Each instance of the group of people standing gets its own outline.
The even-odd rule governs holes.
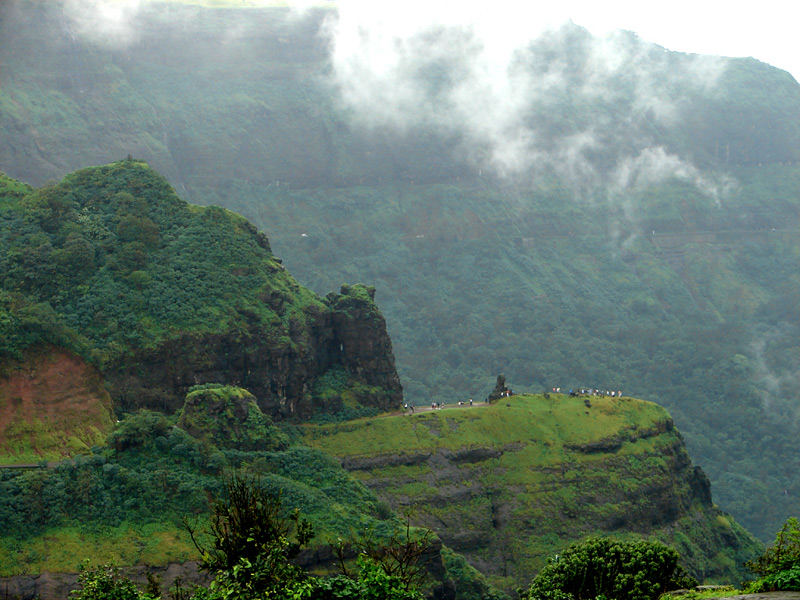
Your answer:
[[[595,396],[604,397],[608,396],[613,397],[622,397],[622,393],[621,390],[616,391],[612,390],[611,391],[607,390],[604,393],[602,390],[590,388],[582,388],[576,391],[572,389],[569,390],[569,396]],[[553,388],[553,392],[559,393],[561,388]]]
[[[594,388],[581,388],[579,389],[569,389],[568,394],[573,397],[586,397],[590,396],[603,397],[622,398],[622,390],[602,390]],[[491,402],[492,398],[507,397],[514,395],[513,391],[505,386],[503,381],[498,387],[488,401]],[[431,410],[439,410],[446,407],[446,403],[436,402],[431,402]],[[414,414],[415,406],[407,403],[403,406],[410,414]],[[552,393],[558,394],[562,393],[560,387],[552,387]],[[462,406],[468,403],[464,401],[458,401],[458,406]],[[471,397],[468,402],[469,406],[473,406],[473,400]],[[545,393],[545,397],[549,397],[549,393]]]
[[[436,402],[431,402],[431,410],[439,410],[446,407],[446,403]],[[406,403],[404,405],[404,409],[410,413],[408,414],[414,414],[415,410],[415,405]],[[458,401],[458,406],[463,406],[468,403],[465,401]],[[469,406],[473,406],[473,400],[471,397],[468,402]]]

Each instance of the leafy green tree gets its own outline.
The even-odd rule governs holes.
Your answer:
[[[680,557],[677,551],[657,542],[644,541],[624,542],[603,538],[591,538],[583,542],[569,546],[562,555],[556,555],[536,577],[527,591],[519,593],[522,600],[578,600],[604,598],[619,600],[647,600],[654,599],[667,590],[697,583],[689,579],[678,564]]]
[[[231,600],[259,597],[296,599],[309,597],[314,586],[303,569],[290,562],[313,537],[313,529],[310,523],[301,517],[298,509],[285,517],[280,498],[261,487],[255,478],[242,476],[235,473],[224,478],[225,496],[214,503],[210,526],[211,545],[207,546],[202,542],[196,528],[185,521],[186,526],[201,556],[201,568],[216,576],[211,586],[212,595]]]
[[[225,496],[214,504],[210,525],[211,546],[205,547],[195,527],[185,524],[201,556],[201,568],[212,573],[215,578],[207,592],[208,598],[226,600],[250,600],[254,598],[333,600],[423,600],[414,583],[421,580],[419,557],[429,549],[432,533],[417,532],[408,525],[403,529],[397,529],[386,543],[380,545],[373,535],[364,536],[358,543],[357,573],[348,572],[332,578],[312,578],[301,568],[291,562],[313,537],[313,527],[295,511],[285,516],[280,498],[261,487],[256,479],[234,473],[225,478]]]
[[[336,577],[317,580],[313,596],[314,600],[350,599],[355,600],[423,600],[423,595],[414,588],[409,588],[403,579],[395,575],[388,574],[383,567],[365,554],[361,554],[357,560],[358,570],[358,576],[354,578],[342,575]]]
[[[784,590],[800,591],[800,523],[797,518],[793,517],[787,520],[777,535],[774,545],[766,550],[763,555],[745,564],[760,577],[751,587],[751,591],[758,592]]]
[[[367,528],[363,534],[356,536],[349,542],[338,540],[332,544],[338,559],[338,565],[344,576],[352,577],[345,558],[348,547],[354,548],[360,557],[357,562],[361,575],[370,573],[371,567],[365,570],[365,564],[363,559],[368,560],[370,565],[378,565],[386,575],[397,580],[405,591],[412,591],[423,583],[427,575],[426,567],[428,562],[425,557],[431,553],[435,537],[431,530],[411,527],[410,515],[406,515],[406,519],[403,527],[395,527],[388,539],[379,538],[374,528]]]

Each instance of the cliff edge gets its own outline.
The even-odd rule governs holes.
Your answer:
[[[641,536],[659,539],[679,550],[689,571],[705,581],[739,581],[741,563],[759,551],[758,542],[712,503],[709,480],[699,467],[693,466],[680,435],[666,411],[655,404],[630,398],[580,398],[556,394],[511,396],[491,405],[462,406],[401,416],[330,425],[304,427],[306,443],[330,453],[395,510],[413,509],[415,523],[434,529],[446,545],[461,553],[497,586],[507,589],[526,584],[548,559],[570,542],[591,535]]]

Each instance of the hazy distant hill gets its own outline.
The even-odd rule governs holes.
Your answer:
[[[480,40],[462,30],[423,31],[403,41],[406,59],[393,62],[370,46],[344,47],[347,21],[317,33],[333,10],[312,10],[299,18],[282,9],[209,9],[176,4],[148,4],[108,38],[96,16],[67,13],[63,3],[7,2],[0,9],[0,169],[35,185],[88,164],[105,163],[131,154],[149,161],[190,201],[236,209],[262,228],[297,279],[322,294],[354,279],[378,285],[407,399],[423,402],[485,396],[499,371],[518,389],[538,391],[556,386],[612,388],[664,404],[674,416],[696,461],[708,471],[719,503],[764,540],[800,507],[796,453],[798,389],[795,364],[800,283],[796,275],[798,203],[800,196],[800,87],[788,74],[751,59],[731,60],[672,53],[625,33],[600,41],[573,25],[546,34],[516,53],[506,70],[492,70],[480,52]]]

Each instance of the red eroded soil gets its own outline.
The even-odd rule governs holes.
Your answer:
[[[66,452],[69,438],[74,437],[87,443],[100,432],[108,432],[112,425],[111,399],[104,387],[102,378],[98,371],[80,357],[62,349],[50,347],[28,355],[23,362],[10,365],[5,376],[0,376],[0,454],[15,454],[20,444],[32,448],[40,455]]]

